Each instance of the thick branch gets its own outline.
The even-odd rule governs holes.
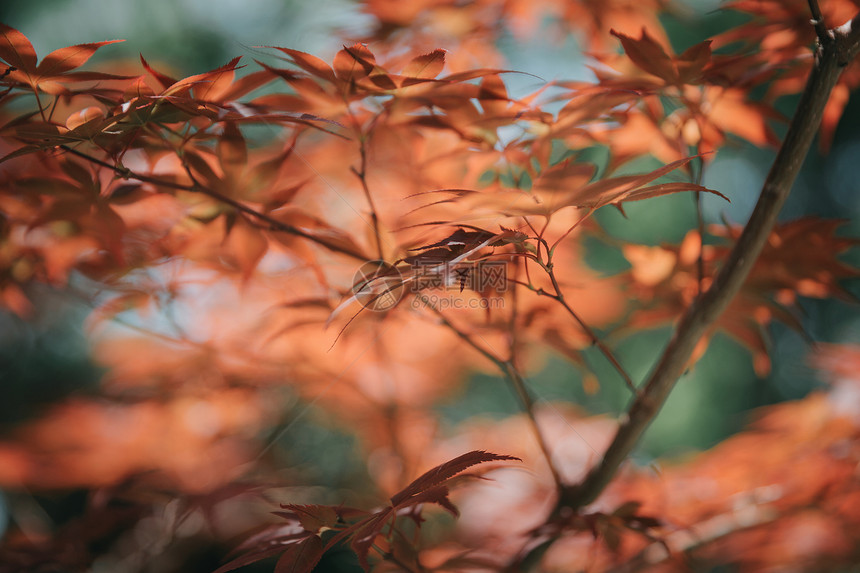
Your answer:
[[[689,307],[676,326],[673,336],[639,396],[635,399],[599,465],[595,466],[580,484],[567,489],[559,501],[559,507],[578,508],[593,502],[613,478],[622,462],[629,456],[644,432],[656,416],[687,365],[694,348],[707,329],[714,323],[738,291],[752,268],[766,241],[811,145],[821,120],[830,92],[836,84],[843,67],[855,57],[860,47],[860,14],[851,22],[829,33],[827,41],[819,43],[814,65],[788,131],[765,182],[753,214],[710,288]]]

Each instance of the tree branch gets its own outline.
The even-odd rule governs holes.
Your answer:
[[[511,359],[503,360],[474,341],[472,337],[458,328],[437,308],[433,305],[427,297],[419,293],[419,297],[428,309],[432,311],[439,319],[441,323],[479,353],[494,364],[511,384],[530,422],[539,447],[547,463],[557,489],[561,492],[563,485],[560,475],[552,460],[551,451],[538,423],[534,407],[534,402],[529,393],[524,379]]]
[[[536,290],[537,294],[549,297],[559,303],[577,323],[589,338],[592,344],[595,345],[615,369],[622,378],[626,386],[635,397],[639,392],[632,379],[620,362],[614,355],[610,349],[604,344],[597,334],[572,308],[565,299],[553,270],[551,266],[544,267],[552,282],[555,293],[550,293],[542,289]]]
[[[553,287],[554,293],[549,292],[541,288],[532,287],[530,279],[527,286],[539,295],[548,297],[559,303],[578,324],[582,330],[621,376],[626,386],[634,395],[638,395],[638,390],[630,376],[612,352],[602,341],[597,334],[573,309],[566,301],[560,285],[554,271],[554,265],[552,260],[555,249],[564,238],[593,213],[594,209],[588,209],[587,213],[583,216],[554,242],[551,248],[542,237],[543,231],[536,233],[537,244],[535,261],[544,271],[550,279]],[[546,250],[546,262],[542,261],[540,255],[541,244]],[[526,218],[526,223],[535,231],[534,226],[533,228]],[[529,268],[525,264],[526,272]]]
[[[297,227],[282,222],[266,214],[260,212],[238,201],[199,184],[187,185],[136,173],[127,168],[111,164],[67,145],[60,145],[59,148],[94,164],[113,171],[118,175],[126,179],[133,179],[159,186],[184,191],[201,193],[228,205],[241,212],[269,225],[271,230],[299,236],[326,248],[331,251],[346,255],[360,261],[366,261],[366,256],[347,247],[328,241],[323,238],[315,236]]]
[[[364,139],[360,140],[360,168],[351,167],[351,171],[356,175],[360,182],[364,194],[369,206],[377,251],[378,260],[385,260],[385,256],[380,233],[378,212],[373,201],[367,181],[367,152]]]
[[[813,24],[820,43],[827,41],[828,36],[828,30],[825,23],[817,0],[808,0],[810,11],[812,15],[811,23]]]
[[[698,341],[724,310],[738,291],[752,268],[766,241],[811,145],[821,120],[830,92],[837,82],[842,70],[860,51],[860,13],[852,21],[828,33],[819,43],[814,64],[791,124],[764,184],[755,209],[742,233],[709,289],[690,306],[681,318],[670,341],[640,394],[633,402],[601,462],[591,470],[580,484],[565,489],[559,501],[558,509],[567,508],[577,509],[594,501],[614,477],[620,465],[630,454],[663,405],[676,382],[683,372]]]

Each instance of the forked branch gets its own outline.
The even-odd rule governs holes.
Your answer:
[[[512,359],[504,360],[486,349],[479,344],[469,335],[457,327],[437,308],[423,295],[418,294],[419,297],[427,308],[437,316],[443,326],[449,329],[466,343],[495,365],[511,384],[528,418],[534,432],[536,440],[551,473],[556,486],[560,491],[563,486],[561,477],[552,459],[551,450],[538,422],[533,401],[529,393],[524,379],[514,364]]]

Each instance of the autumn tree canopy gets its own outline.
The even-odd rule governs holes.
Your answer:
[[[682,9],[662,1],[367,1],[359,3],[369,22],[362,37],[330,38],[336,54],[328,59],[283,45],[255,47],[214,69],[184,76],[156,54],[87,63],[118,41],[94,41],[38,55],[25,30],[0,24],[0,306],[11,349],[30,325],[48,324],[62,305],[85,310],[80,331],[91,365],[80,384],[64,381],[65,395],[4,422],[0,439],[0,491],[6,492],[0,571],[535,571],[840,570],[860,560],[860,345],[823,343],[810,329],[805,300],[839,300],[853,314],[859,270],[851,263],[854,221],[820,216],[820,210],[777,218],[807,155],[830,151],[851,93],[860,83],[860,1],[731,1],[722,6],[734,25],[682,46],[663,26]],[[806,336],[804,351],[823,384],[793,401],[778,401],[744,419],[745,428],[703,452],[643,463],[635,449],[678,382],[690,384],[709,348],[726,337],[744,348],[760,378],[780,366],[769,335],[776,324]],[[734,188],[707,185],[707,173],[723,150],[754,147],[776,153],[752,214],[713,222],[703,215],[705,201],[755,203]],[[525,45],[544,34],[561,46],[575,37],[589,58],[591,78],[544,78],[509,65],[499,46],[507,36]],[[612,231],[601,214],[611,211],[635,228],[637,201],[689,212],[691,225],[677,243],[642,244]],[[571,398],[546,398],[535,382],[549,364],[583,396],[621,395],[624,408],[612,414],[592,412]],[[500,416],[475,399],[470,416],[446,416],[446,405],[466,400],[477,377],[518,404],[518,412]],[[618,348],[642,332],[660,342],[657,353],[636,364]],[[19,388],[30,365],[10,352],[3,385]],[[512,79],[525,77],[534,89],[515,94]]]

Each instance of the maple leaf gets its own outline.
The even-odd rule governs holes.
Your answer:
[[[239,65],[240,57],[233,58],[230,62],[204,73],[192,75],[178,80],[157,70],[141,55],[140,59],[144,69],[153,77],[157,90],[153,89],[140,78],[133,87],[126,91],[122,112],[128,114],[133,111],[132,117],[137,124],[158,123],[171,123],[190,120],[195,117],[203,116],[214,122],[222,121],[233,124],[246,123],[290,123],[317,127],[316,122],[325,122],[326,120],[308,113],[297,114],[285,112],[274,113],[257,98],[248,102],[240,102],[239,99],[273,81],[276,76],[269,67],[237,77],[235,72],[243,67]]]
[[[391,505],[373,512],[338,506],[282,504],[282,508],[290,511],[274,513],[291,523],[300,525],[302,531],[298,532],[282,527],[269,528],[247,540],[233,552],[246,552],[220,568],[215,573],[224,573],[283,552],[275,571],[310,572],[326,551],[347,540],[365,571],[369,570],[368,553],[387,526],[395,536],[395,521],[402,516],[407,516],[420,526],[420,506],[429,503],[437,504],[456,516],[459,510],[448,499],[449,491],[448,486],[454,477],[473,466],[487,462],[521,460],[512,456],[494,454],[482,451],[472,451],[446,462],[424,473],[390,499]],[[336,534],[323,543],[319,535],[326,530],[336,530]]]
[[[608,147],[611,153],[610,172],[634,157],[648,153],[668,163],[686,155],[691,147],[706,154],[720,147],[730,132],[757,145],[777,145],[780,141],[767,122],[783,119],[767,101],[756,101],[750,95],[751,85],[738,78],[729,79],[725,76],[726,60],[712,55],[710,40],[694,45],[678,56],[673,55],[643,29],[639,39],[616,31],[612,34],[622,42],[626,55],[600,55],[595,57],[605,66],[592,68],[598,80],[597,86],[581,82],[564,84],[572,89],[570,99],[552,132],[572,138],[583,138],[583,122],[588,122],[586,134]],[[614,106],[607,116],[606,98],[611,98]],[[703,155],[703,162],[711,157]]]
[[[35,91],[40,91],[51,94],[59,94],[65,91],[64,84],[84,81],[126,79],[130,77],[100,72],[91,72],[73,71],[84,64],[100,48],[106,45],[124,41],[116,40],[82,44],[59,49],[50,53],[37,64],[37,55],[31,43],[21,32],[0,22],[0,58],[15,69],[9,75],[9,79],[28,85]]]
[[[857,244],[858,240],[838,237],[835,233],[841,222],[809,217],[777,225],[739,294],[716,324],[716,328],[723,330],[746,346],[753,353],[755,370],[762,377],[771,370],[765,328],[774,318],[800,331],[802,327],[796,316],[789,310],[799,295],[817,298],[835,297],[854,301],[854,296],[840,285],[841,280],[860,276],[860,270],[839,260],[837,256]],[[648,247],[629,245],[623,250],[633,267],[630,272],[635,295],[643,304],[633,314],[628,328],[651,328],[671,320],[694,299],[699,290],[696,267],[699,255],[697,234],[691,231],[679,247]],[[705,246],[701,254],[705,268],[704,287],[708,285],[716,268],[728,253],[728,246]],[[715,235],[737,239],[738,229],[715,226],[711,229]],[[700,354],[707,345],[702,344]]]
[[[410,504],[408,500],[431,487],[441,484],[468,468],[478,464],[494,461],[505,461],[510,460],[521,461],[520,459],[512,456],[494,454],[482,451],[471,451],[437,466],[421,475],[390,499],[392,506],[400,508]]]
[[[810,48],[815,40],[815,28],[810,23],[809,4],[800,0],[735,0],[726,4],[726,8],[751,16],[750,20],[715,37],[715,47],[741,44],[743,49],[735,49],[735,53],[726,66],[713,70],[717,74],[727,74],[734,80],[740,79],[749,84],[764,84],[769,81],[768,99],[773,100],[780,96],[798,93],[802,90],[812,60]],[[829,149],[838,122],[847,103],[849,91],[860,86],[860,68],[856,61],[848,64],[826,105],[820,132],[819,144],[823,152]],[[830,0],[821,4],[823,24],[833,29],[850,21],[858,12],[858,3],[852,0]]]
[[[126,227],[124,222],[108,198],[102,192],[100,181],[89,168],[71,159],[63,158],[57,162],[46,160],[45,164],[54,167],[43,176],[20,177],[13,188],[14,192],[29,194],[40,199],[39,207],[26,222],[28,230],[41,229],[46,232],[48,227],[57,222],[64,221],[76,227],[73,240],[57,237],[52,247],[59,253],[59,244],[65,243],[70,246],[77,241],[82,248],[81,239],[88,238],[89,246],[83,249],[92,249],[92,240],[110,254],[116,263],[123,264],[125,260],[123,243]],[[55,269],[55,276],[66,275],[68,268],[61,271]]]
[[[105,504],[105,490],[140,472],[155,472],[159,498],[174,497],[164,512],[146,509],[123,529],[201,510],[214,528],[223,512],[233,526],[255,518],[231,480],[249,467],[280,459],[261,455],[256,440],[285,413],[280,396],[306,400],[361,440],[370,480],[389,500],[371,511],[319,503],[282,505],[278,523],[243,541],[218,573],[271,559],[277,572],[318,570],[325,553],[351,548],[364,568],[411,570],[514,569],[506,559],[531,527],[560,541],[535,568],[590,570],[651,566],[656,548],[723,563],[728,555],[749,567],[795,568],[822,562],[837,567],[856,554],[860,491],[856,486],[857,404],[853,354],[843,347],[818,358],[832,369],[831,391],[766,411],[751,430],[648,481],[632,466],[606,490],[601,512],[542,512],[558,486],[596,462],[617,426],[607,418],[598,434],[570,433],[559,416],[475,429],[475,450],[439,465],[407,484],[439,439],[438,401],[461,388],[466,367],[539,368],[545,349],[554,349],[587,370],[582,350],[600,342],[590,324],[647,328],[676,320],[707,287],[739,231],[716,227],[701,253],[694,233],[678,247],[625,246],[630,272],[602,280],[582,262],[581,244],[593,210],[675,192],[714,192],[686,181],[734,135],[757,145],[773,145],[773,98],[799,90],[808,69],[814,30],[803,1],[737,0],[730,5],[755,17],[735,31],[674,54],[658,19],[659,0],[416,0],[369,0],[360,9],[378,16],[367,43],[346,44],[329,60],[288,48],[276,48],[285,69],[264,64],[247,74],[237,57],[211,71],[180,78],[141,56],[137,78],[78,70],[105,42],[61,48],[39,61],[28,38],[6,25],[0,33],[0,304],[20,315],[42,316],[44,285],[66,287],[93,300],[85,325],[105,374],[101,399],[66,403],[0,440],[0,487],[33,491],[89,487],[91,504]],[[757,373],[768,368],[766,326],[776,319],[799,329],[798,297],[856,298],[840,281],[858,277],[857,270],[837,257],[856,244],[819,219],[778,225],[735,302],[715,325],[752,349]],[[419,268],[448,269],[444,286],[465,285],[464,276],[492,258],[507,270],[499,313],[414,312],[364,313],[342,345],[330,353],[322,324],[352,303],[418,285]],[[458,517],[451,492],[475,464],[515,459],[490,453],[522,443],[523,457],[534,449],[534,428],[553,443],[531,456],[539,487],[517,487],[518,514],[494,500],[471,505],[447,542],[425,548],[427,503]],[[514,97],[496,39],[574,30],[595,56],[595,82],[553,82],[524,97]],[[46,534],[16,523],[0,546],[0,560],[18,568],[88,569],[107,540],[86,534],[117,523],[107,516],[76,535],[60,523]],[[860,75],[848,65],[824,113],[826,140]],[[829,26],[853,15],[858,1],[832,0],[823,5]],[[651,154],[661,165],[651,172],[618,174],[620,166]],[[366,263],[368,245],[395,263],[370,262],[375,272],[353,274]],[[317,502],[331,496],[317,487],[300,494]],[[473,287],[469,302],[494,291]],[[93,550],[67,557],[69,545]],[[683,546],[694,526],[697,547]],[[153,495],[140,485],[130,497]],[[584,454],[569,458],[574,441]]]
[[[239,547],[232,552],[235,553],[247,552],[234,558],[214,571],[213,573],[227,573],[268,558],[280,555],[276,565],[276,572],[310,573],[322,557],[324,550],[322,540],[316,535],[305,532],[292,533],[290,527],[277,526],[265,530],[249,538]]]
[[[537,176],[530,190],[517,190],[495,186],[480,191],[465,189],[444,189],[431,192],[450,197],[415,209],[415,211],[445,202],[457,203],[468,215],[463,219],[496,218],[500,215],[509,216],[521,216],[538,215],[549,218],[555,213],[567,207],[585,209],[591,212],[608,205],[619,207],[625,202],[642,200],[669,194],[693,191],[708,192],[728,200],[725,196],[718,192],[694,183],[672,182],[647,185],[653,181],[690,162],[693,158],[689,157],[668,164],[645,174],[604,178],[590,182],[596,169],[594,165],[567,160],[543,170]],[[457,224],[460,220],[454,219],[446,223]]]
[[[332,66],[337,79],[348,84],[369,76],[377,67],[375,57],[365,44],[355,44],[350,48],[345,46],[335,55]],[[331,79],[325,73],[322,79]],[[320,67],[321,64],[314,67],[311,71]]]
[[[704,41],[689,48],[679,56],[670,56],[659,43],[649,35],[647,29],[643,27],[641,31],[641,37],[637,39],[612,29],[611,34],[620,40],[628,57],[637,67],[646,72],[661,79],[665,84],[680,87],[686,84],[694,85],[702,82],[702,77],[706,66],[711,60],[711,41]]]
[[[458,254],[467,249],[474,248],[480,244],[486,242],[495,235],[489,231],[481,230],[467,231],[463,228],[459,228],[446,238],[434,243],[420,247],[411,249],[413,251],[425,251],[440,248],[446,248],[453,254]]]
[[[369,566],[367,558],[370,548],[385,526],[396,519],[398,515],[411,508],[415,508],[426,503],[435,503],[456,516],[459,512],[448,498],[449,491],[446,485],[454,476],[475,465],[492,461],[521,460],[512,456],[494,454],[482,451],[472,451],[446,462],[424,473],[390,499],[392,505],[365,518],[332,538],[327,545],[333,545],[342,539],[351,538],[350,545],[358,556],[360,564],[368,571]]]
[[[404,68],[402,74],[408,78],[421,79],[432,79],[437,77],[444,69],[446,51],[442,49],[437,49],[432,52],[414,57]]]

